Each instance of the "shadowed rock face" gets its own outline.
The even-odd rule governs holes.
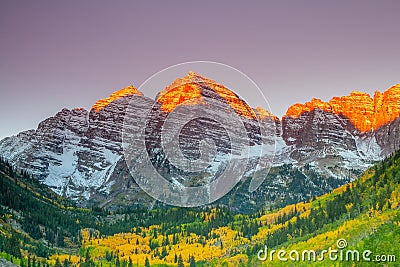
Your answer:
[[[299,117],[295,118],[289,117],[285,117],[282,121],[282,126],[283,138],[288,145],[294,145],[299,148],[302,147],[311,147],[318,150],[330,145],[348,150],[356,150],[356,145],[354,141],[352,133],[356,130],[349,120],[333,113],[324,111],[317,108],[311,111],[302,113]]]
[[[332,185],[339,185],[352,178],[375,162],[400,148],[400,85],[394,86],[383,93],[376,92],[373,98],[361,92],[353,92],[350,96],[334,98],[328,102],[315,99],[304,104],[296,104],[290,107],[282,120],[261,109],[253,109],[228,89],[217,83],[194,73],[190,73],[182,79],[178,79],[158,95],[155,101],[146,97],[134,87],[130,86],[114,93],[108,98],[99,100],[90,111],[83,109],[63,110],[40,123],[37,129],[24,132],[0,141],[0,154],[13,164],[28,170],[38,179],[49,186],[56,192],[85,203],[93,202],[110,206],[114,205],[149,204],[152,200],[136,184],[129,173],[124,159],[122,147],[122,131],[126,109],[131,100],[147,106],[134,106],[134,114],[142,116],[146,109],[150,110],[151,117],[146,128],[146,149],[158,171],[168,176],[183,175],[166,158],[161,148],[161,128],[168,114],[181,105],[204,105],[207,99],[212,99],[228,105],[240,118],[246,130],[247,139],[240,141],[250,146],[258,145],[272,140],[262,140],[257,119],[272,121],[277,140],[277,147],[274,165],[280,169],[278,177],[285,177],[286,164],[293,166],[310,179],[309,170],[319,175],[318,181],[306,181],[300,193],[308,196],[311,187],[315,192],[322,193],[331,189]],[[183,128],[179,136],[179,146],[185,156],[192,159],[199,158],[199,142],[205,138],[212,139],[217,146],[217,160],[222,161],[225,155],[238,149],[231,144],[226,130],[234,132],[238,126],[226,124],[223,128],[218,121],[202,118],[192,121]],[[277,180],[264,183],[269,189],[261,188],[257,197],[262,198],[271,192],[273,186],[284,192],[285,184]],[[196,185],[202,182],[195,177],[190,181],[181,181],[189,185]],[[253,167],[251,159],[247,171]],[[328,178],[339,182],[328,183]],[[244,203],[239,202],[232,204],[239,206]],[[288,180],[292,171],[287,171]],[[207,181],[205,173],[201,178]]]
[[[396,118],[394,121],[381,127],[375,131],[374,135],[376,140],[378,144],[382,149],[382,154],[384,155],[388,155],[394,152],[395,151],[400,149],[400,118]]]

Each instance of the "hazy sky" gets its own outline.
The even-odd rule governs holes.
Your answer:
[[[273,113],[280,117],[292,103],[305,102],[316,96],[326,101],[335,95],[346,95],[352,90],[356,89],[371,93],[377,89],[382,91],[400,82],[400,24],[399,19],[400,1],[216,1],[111,1],[89,0],[83,1],[1,0],[0,5],[0,138],[36,127],[38,123],[63,108],[83,107],[89,109],[97,99],[106,97],[112,92],[131,84],[138,86],[153,74],[171,65],[187,61],[200,60],[210,60],[230,65],[245,73],[258,84],[269,101]]]

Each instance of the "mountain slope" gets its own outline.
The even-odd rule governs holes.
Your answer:
[[[397,266],[400,254],[400,247],[397,241],[400,237],[400,152],[397,153],[381,162],[369,170],[358,180],[335,190],[331,193],[317,198],[311,202],[310,209],[302,213],[291,212],[285,213],[286,219],[278,219],[278,222],[283,223],[283,228],[272,233],[272,237],[266,242],[270,248],[283,248],[287,251],[295,250],[299,251],[314,250],[320,257],[322,249],[337,248],[337,241],[342,238],[347,242],[345,250],[357,250],[361,253],[366,250],[370,250],[371,263],[362,259],[355,266],[376,266],[379,257],[383,256],[381,263],[387,266]],[[265,266],[287,266],[287,262],[280,261],[275,257],[273,261],[266,260]],[[322,262],[314,262],[312,266],[330,266],[335,263],[326,257]],[[338,266],[354,266],[355,260],[336,260]],[[297,262],[297,266],[310,266],[310,261]],[[318,226],[314,228],[309,223],[314,219]],[[259,236],[263,237],[263,231],[260,229]],[[268,215],[263,218],[268,219],[272,215]]]
[[[87,266],[94,264],[105,266],[116,266],[132,262],[144,267],[146,259],[153,265],[176,266],[180,257],[187,265],[190,260],[198,266],[217,266],[226,264],[234,266],[258,266],[264,264],[268,266],[287,266],[288,262],[280,262],[276,257],[272,260],[263,261],[257,260],[257,252],[266,245],[271,249],[302,250],[315,250],[318,256],[322,249],[335,248],[337,240],[341,238],[347,241],[349,249],[371,250],[373,255],[400,256],[400,248],[396,242],[400,237],[400,151],[368,170],[362,177],[329,193],[306,202],[289,205],[281,209],[259,212],[248,215],[233,212],[223,208],[212,208],[194,209],[170,208],[145,211],[139,209],[120,213],[111,214],[98,210],[97,212],[69,207],[71,203],[60,197],[55,201],[56,195],[24,173],[20,174],[7,163],[0,162],[0,181],[2,186],[0,240],[1,249],[0,257],[10,258],[10,253],[14,255],[13,262],[19,264],[27,264],[29,252],[30,258],[54,266],[60,263]],[[58,231],[57,240],[52,241],[47,234],[52,227]],[[332,266],[332,261],[326,259],[311,264],[318,266]],[[352,266],[354,262],[339,262],[340,266]],[[295,263],[308,267],[311,262],[304,261]],[[362,261],[360,266],[368,266],[368,262]],[[388,262],[388,266],[397,266],[392,262]],[[48,246],[53,242],[56,247]]]
[[[237,214],[232,216],[229,212],[218,208],[209,210],[197,211],[199,218],[179,224],[167,219],[159,223],[143,227],[133,227],[131,231],[105,237],[99,237],[100,233],[87,235],[82,244],[81,257],[87,253],[87,257],[93,262],[104,265],[128,264],[130,261],[144,267],[147,258],[151,266],[177,266],[177,259],[182,258],[184,263],[193,262],[192,266],[352,266],[376,266],[376,256],[380,256],[381,263],[387,266],[396,266],[400,253],[398,242],[400,235],[400,151],[367,171],[362,177],[329,193],[306,202],[289,205],[281,209],[260,212],[250,215]],[[322,251],[330,249],[341,251],[371,251],[367,258],[372,260],[352,258],[331,260],[327,255],[321,260]],[[290,260],[286,253],[287,262],[278,260],[277,253],[279,249],[287,251],[297,250],[301,254],[303,250],[315,251],[315,261],[311,255],[310,260]],[[260,250],[265,250],[265,245],[275,252],[272,259],[258,260],[257,255]],[[53,255],[54,258],[67,259],[69,255]],[[340,249],[337,244],[344,244]]]
[[[77,245],[79,244],[78,236],[80,227],[84,226],[89,227],[95,220],[95,214],[83,209],[79,210],[75,207],[73,203],[63,198],[55,193],[46,186],[40,183],[25,172],[16,170],[7,162],[0,160],[0,221],[1,225],[0,230],[0,244],[3,251],[7,252],[16,257],[21,257],[21,249],[29,252],[41,257],[46,257],[54,251],[53,246],[65,246],[67,243]]]

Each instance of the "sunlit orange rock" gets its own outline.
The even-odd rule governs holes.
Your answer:
[[[307,102],[303,104],[297,103],[289,107],[286,113],[286,116],[289,116],[295,118],[301,115],[302,113],[311,111],[317,108],[318,108],[325,111],[331,111],[331,107],[330,107],[329,103],[323,102],[322,100],[315,98],[314,98],[309,102]]]
[[[101,99],[96,102],[91,108],[97,112],[98,112],[115,100],[121,98],[125,96],[134,95],[144,95],[132,85],[112,93],[108,98]]]
[[[375,128],[377,128],[388,123],[392,121],[396,118],[400,116],[400,84],[396,84],[398,85],[392,87],[383,93],[376,92],[374,98],[376,107],[376,111],[377,115],[375,119]]]
[[[329,103],[332,107],[332,111],[337,114],[341,114],[349,119],[356,128],[362,132],[366,132],[372,130],[374,126],[375,109],[374,102],[370,95],[362,92],[353,91],[350,96],[336,97],[332,98]]]
[[[255,108],[255,112],[259,119],[264,120],[268,118],[272,118],[275,121],[279,121],[279,118],[271,113],[267,110],[260,107],[256,107],[258,108]]]
[[[317,108],[327,112],[331,112],[348,118],[353,125],[361,132],[367,132],[378,128],[393,121],[396,118],[400,117],[400,84],[397,84],[383,93],[376,91],[373,98],[369,94],[361,92],[354,91],[348,96],[334,97],[328,102],[324,102],[319,99],[312,99],[312,101],[302,104],[298,103],[291,106],[287,111],[285,116],[296,118],[305,112],[309,112]]]
[[[176,79],[173,83],[158,94],[156,101],[162,104],[161,107],[162,111],[167,112],[173,111],[178,105],[184,104],[196,103],[195,99],[200,99],[204,98],[203,92],[204,88],[208,88],[224,99],[237,114],[248,118],[255,119],[257,114],[241,99],[237,95],[227,88],[210,79],[204,77],[196,73],[191,71],[185,77]],[[190,100],[190,102],[186,101]]]

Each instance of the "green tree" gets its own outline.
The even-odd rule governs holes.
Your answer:
[[[85,262],[89,263],[91,261],[90,257],[89,248],[86,250],[85,261]]]
[[[67,259],[65,259],[63,263],[63,267],[70,267],[71,265],[70,261]]]
[[[55,267],[63,267],[61,263],[59,258],[58,257],[56,258]]]
[[[148,257],[146,257],[145,262],[145,267],[150,267],[150,265]]]
[[[117,255],[116,260],[116,267],[120,267],[120,264],[119,255]]]
[[[182,260],[182,255],[180,254],[178,258],[177,267],[184,267],[183,258]]]
[[[165,258],[168,254],[167,249],[166,251],[166,247],[163,247],[161,254],[161,259]]]
[[[5,252],[6,252],[16,257],[17,258],[21,258],[20,243],[20,241],[17,234],[13,231],[10,239],[6,239],[5,245],[4,248]]]
[[[195,258],[196,257],[192,256],[190,258],[189,266],[192,267],[196,267],[196,263]]]

